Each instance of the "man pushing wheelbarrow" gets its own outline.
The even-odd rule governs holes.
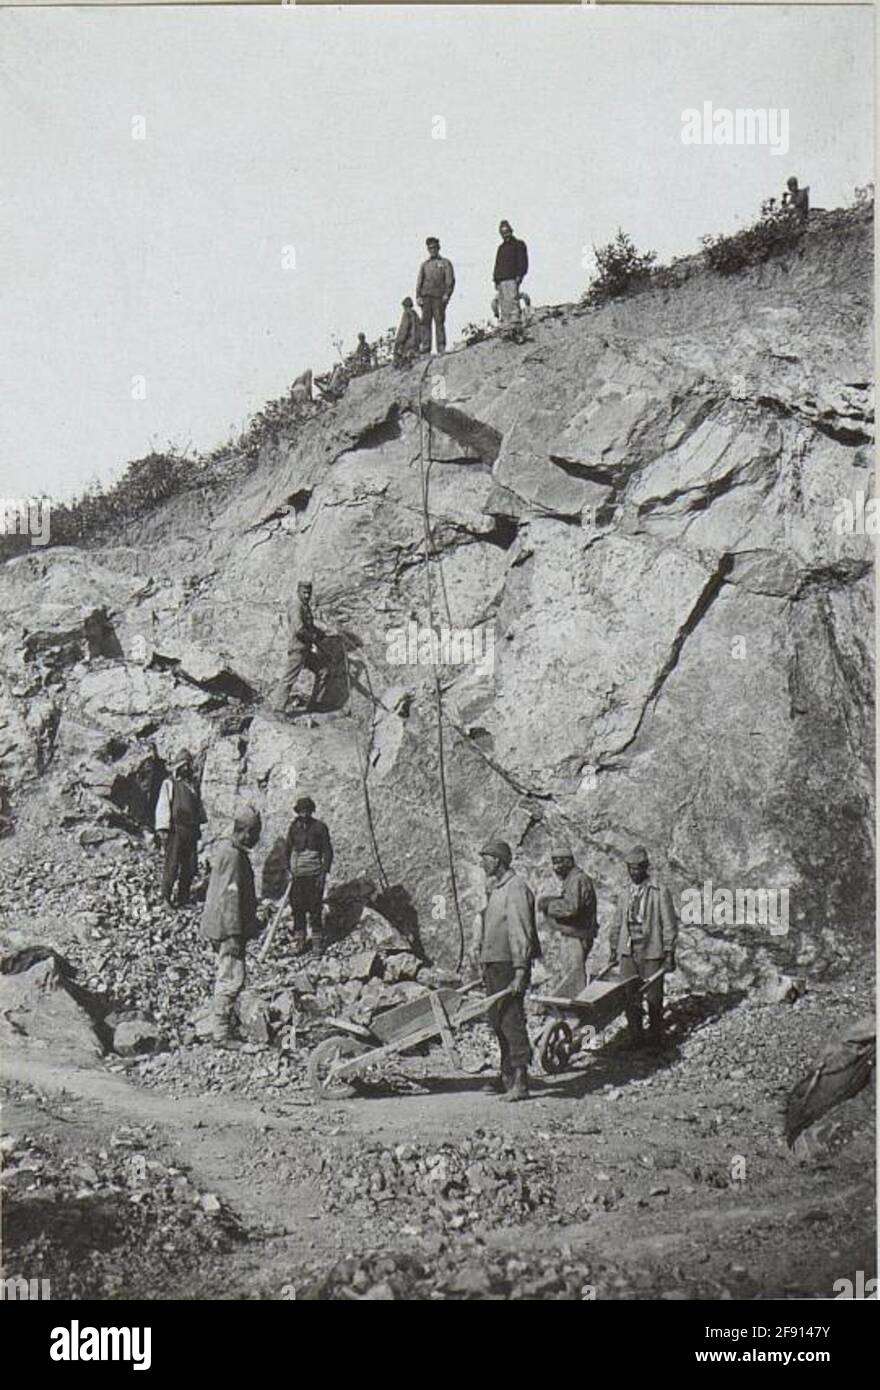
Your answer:
[[[500,1054],[500,1083],[494,1087],[507,1102],[529,1099],[528,1070],[531,1051],[526,1025],[524,998],[529,982],[532,962],[541,952],[536,926],[534,897],[528,885],[511,868],[512,852],[508,843],[499,840],[483,845],[480,855],[486,879],[487,904],[476,918],[472,951],[480,966],[487,995],[507,989],[509,993],[493,1005],[487,1018],[498,1039]]]

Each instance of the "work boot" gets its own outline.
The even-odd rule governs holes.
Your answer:
[[[528,1085],[527,1069],[523,1067],[514,1068],[512,1082],[510,1087],[501,1098],[504,1102],[516,1102],[529,1099],[530,1095]]]

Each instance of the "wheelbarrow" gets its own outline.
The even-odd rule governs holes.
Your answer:
[[[462,1071],[455,1047],[454,1034],[464,1025],[485,1017],[495,1004],[510,993],[509,988],[477,1000],[467,998],[481,982],[475,980],[460,989],[446,988],[427,990],[425,994],[377,1015],[369,1028],[341,1019],[328,1020],[336,1032],[322,1041],[312,1050],[307,1063],[307,1078],[316,1095],[323,1098],[346,1099],[358,1093],[354,1082],[359,1074],[386,1058],[439,1040],[452,1069]]]
[[[541,1068],[546,1074],[557,1074],[567,1069],[573,1056],[581,1049],[585,1033],[589,1030],[591,1037],[625,1012],[628,1003],[642,999],[647,991],[666,972],[661,969],[642,982],[637,976],[625,980],[606,978],[613,967],[609,966],[582,986],[583,971],[576,967],[556,985],[552,994],[532,996],[532,1001],[548,1017],[534,1045]]]

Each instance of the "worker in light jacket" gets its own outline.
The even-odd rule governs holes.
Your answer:
[[[541,955],[536,929],[534,896],[527,883],[511,869],[512,851],[505,841],[492,841],[483,846],[480,855],[486,881],[487,903],[475,921],[472,951],[480,965],[487,996],[508,989],[508,995],[493,1005],[488,1020],[498,1039],[500,1055],[500,1089],[504,1100],[513,1102],[528,1099],[528,1068],[531,1052],[526,1026],[524,999],[529,984],[532,960]]]
[[[154,819],[155,830],[165,850],[162,883],[162,895],[170,905],[174,905],[173,897],[175,882],[177,885],[177,907],[188,904],[191,885],[197,869],[198,844],[202,826],[206,817],[196,781],[192,753],[183,749],[173,766],[171,776],[162,781]]]
[[[677,918],[670,890],[650,874],[649,856],[645,847],[638,845],[628,852],[625,860],[630,882],[630,887],[621,894],[609,939],[610,965],[619,967],[620,978],[647,980],[662,970],[668,972],[676,970],[675,951],[677,936]],[[649,986],[644,997],[648,1007],[650,1041],[660,1044],[663,1039],[663,975]],[[631,1038],[635,1046],[644,1042],[642,999],[636,995],[627,1005],[626,1012]]]
[[[445,313],[455,287],[455,277],[452,263],[446,258],[440,256],[440,241],[434,237],[428,237],[426,241],[428,256],[419,269],[416,288],[416,302],[422,310],[422,351],[430,354],[432,323],[435,329],[437,354],[444,353],[446,345]]]
[[[235,817],[231,838],[220,843],[216,850],[200,927],[200,936],[212,944],[216,952],[216,973],[211,1008],[211,1035],[216,1044],[232,1044],[232,1018],[236,1001],[244,986],[246,977],[245,954],[246,943],[260,932],[254,876],[248,852],[257,844],[262,828],[260,814],[250,807]]]

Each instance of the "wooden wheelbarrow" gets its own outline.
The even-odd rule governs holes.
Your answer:
[[[377,1015],[368,1028],[339,1019],[327,1020],[336,1031],[313,1049],[307,1063],[307,1078],[317,1096],[334,1099],[348,1098],[358,1093],[354,1082],[359,1074],[387,1057],[439,1040],[452,1069],[462,1071],[455,1047],[454,1035],[459,1028],[486,1016],[496,1003],[510,993],[509,988],[475,1001],[467,996],[482,982],[475,980],[460,989],[436,989]]]
[[[532,996],[532,1000],[548,1017],[534,1045],[541,1068],[546,1074],[557,1074],[567,1069],[572,1058],[581,1048],[587,1030],[591,1038],[624,1012],[628,1002],[642,999],[647,991],[666,972],[661,969],[642,982],[637,976],[625,980],[608,978],[610,966],[582,986],[583,975],[581,969],[574,969],[558,983],[552,994]]]

